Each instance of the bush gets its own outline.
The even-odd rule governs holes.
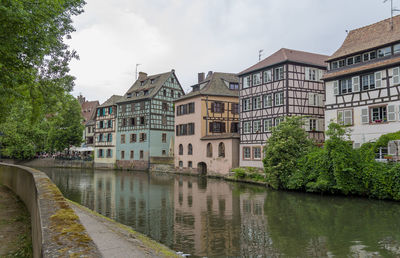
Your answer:
[[[240,168],[235,168],[231,170],[235,173],[234,174],[235,179],[241,179],[245,178],[246,175],[245,170],[244,168],[238,167]]]

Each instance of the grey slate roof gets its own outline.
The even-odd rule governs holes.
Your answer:
[[[239,83],[239,78],[236,74],[230,73],[225,73],[215,72],[210,76],[209,76],[199,83],[191,86],[194,90],[196,87],[200,87],[200,90],[194,91],[193,90],[189,93],[176,100],[178,101],[196,96],[201,95],[221,96],[234,97],[239,97],[239,90],[229,90],[229,83]]]
[[[105,107],[109,106],[116,105],[117,101],[123,97],[119,95],[113,95],[108,99],[104,102],[104,103],[97,107]]]
[[[119,103],[130,101],[135,101],[154,97],[156,94],[164,84],[169,77],[174,74],[174,70],[169,71],[171,72],[162,73],[154,75],[147,76],[144,78],[140,76],[122,97],[118,102]],[[148,89],[148,94],[144,96],[143,92]],[[128,94],[132,94],[130,98],[128,98]],[[136,96],[136,93],[139,93],[139,96]],[[143,85],[140,84],[143,82]]]

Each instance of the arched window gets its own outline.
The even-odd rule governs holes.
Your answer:
[[[212,145],[213,144],[209,143],[207,145],[207,157],[212,157]]]
[[[183,161],[179,161],[179,167],[182,168],[183,166]]]
[[[193,149],[192,144],[189,143],[188,146],[188,155],[193,155]]]
[[[179,146],[179,155],[183,155],[183,146],[181,143]]]
[[[225,157],[225,146],[223,142],[220,142],[218,148],[218,157]]]

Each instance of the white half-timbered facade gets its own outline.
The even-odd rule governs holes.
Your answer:
[[[400,16],[395,16],[392,23],[390,18],[374,24],[350,31],[342,45],[328,60],[329,64],[329,70],[324,77],[326,85],[325,122],[326,127],[332,120],[350,127],[353,147],[358,148],[365,142],[374,141],[384,134],[400,130]]]
[[[305,116],[305,128],[309,135],[318,142],[324,142],[324,85],[321,79],[326,69],[325,60],[328,56],[283,48],[251,67],[239,73],[240,81],[240,166],[263,167],[263,148],[271,132],[272,127],[277,126],[287,116]]]

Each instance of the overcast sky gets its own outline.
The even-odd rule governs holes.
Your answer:
[[[166,72],[175,69],[179,81],[186,92],[197,82],[197,73],[213,71],[237,73],[258,62],[258,50],[263,49],[263,58],[267,57],[282,47],[330,55],[340,47],[346,35],[346,30],[352,30],[390,17],[390,1],[384,4],[382,0],[111,0],[86,0],[85,12],[74,18],[75,32],[67,43],[79,53],[80,60],[71,61],[71,72],[76,78],[73,95],[83,94],[88,100],[98,100],[102,103],[113,94],[123,95],[135,80],[135,64],[141,64],[138,70],[151,74]],[[400,7],[400,0],[393,0],[395,7]]]

